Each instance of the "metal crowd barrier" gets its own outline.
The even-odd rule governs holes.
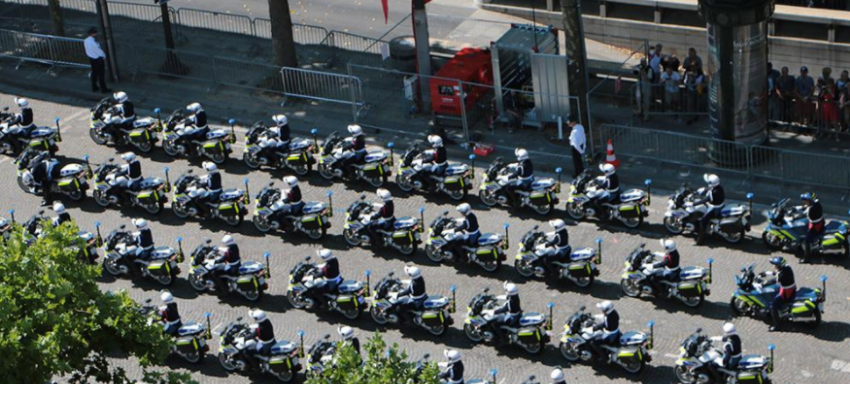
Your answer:
[[[32,62],[54,66],[82,67],[89,68],[90,64],[84,50],[83,40],[45,35],[18,32],[7,30],[0,30],[0,57],[15,59],[19,60],[17,68],[25,62]]]
[[[341,104],[349,104],[355,108],[362,105],[362,85],[359,78],[349,75],[332,73],[285,67],[280,70],[283,83],[284,92],[287,96],[324,101]]]

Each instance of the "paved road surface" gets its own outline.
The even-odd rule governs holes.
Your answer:
[[[400,275],[405,261],[422,266],[429,292],[448,294],[450,285],[457,285],[460,313],[471,297],[486,285],[498,291],[504,280],[518,280],[525,310],[543,312],[548,302],[555,302],[555,330],[560,333],[561,322],[582,305],[590,307],[604,298],[614,301],[622,317],[622,330],[643,329],[649,320],[657,322],[655,360],[640,377],[629,377],[614,367],[577,365],[566,368],[570,382],[646,382],[669,383],[675,380],[672,367],[681,340],[699,326],[712,334],[719,334],[722,323],[730,317],[728,301],[734,286],[734,274],[742,264],[754,262],[764,269],[769,255],[757,235],[764,223],[762,217],[744,245],[732,246],[713,240],[703,247],[694,247],[692,238],[678,238],[683,265],[703,265],[709,256],[717,260],[711,298],[698,310],[686,310],[681,304],[668,301],[623,298],[618,283],[624,257],[641,242],[657,249],[657,240],[664,236],[660,215],[665,203],[659,196],[654,199],[648,224],[641,232],[629,232],[584,222],[570,227],[572,246],[591,246],[597,236],[604,240],[602,275],[595,285],[585,292],[572,286],[520,280],[509,268],[492,275],[475,268],[431,264],[421,252],[408,261],[393,253],[376,255],[369,249],[349,249],[341,237],[343,209],[362,193],[373,192],[365,186],[326,182],[316,175],[306,179],[302,186],[306,200],[325,200],[326,191],[333,189],[335,213],[331,235],[321,245],[297,236],[261,236],[249,222],[234,232],[245,258],[259,260],[265,250],[271,253],[272,277],[270,293],[260,303],[275,324],[278,339],[295,339],[297,330],[306,330],[308,342],[335,331],[338,325],[345,322],[341,316],[325,313],[318,314],[292,309],[285,300],[288,270],[300,259],[313,253],[322,245],[334,250],[340,259],[344,278],[361,279],[369,268],[377,280],[391,270]],[[848,299],[850,276],[846,263],[796,267],[800,286],[816,285],[821,274],[830,276],[824,323],[815,331],[799,330],[768,334],[766,323],[748,318],[735,318],[747,353],[765,353],[769,343],[778,345],[776,382],[813,383],[850,382],[850,323]],[[554,365],[568,365],[552,345],[539,357],[530,357],[516,347],[498,350],[486,345],[472,346],[461,331],[462,315],[458,312],[454,328],[444,337],[435,339],[416,329],[391,329],[384,334],[389,341],[397,341],[415,358],[427,352],[438,357],[447,346],[463,350],[469,378],[483,376],[492,368],[498,368],[501,382],[521,382],[530,373],[544,378]],[[88,105],[64,97],[57,102],[32,101],[39,122],[55,115],[63,119],[64,140],[59,154],[66,160],[78,160],[88,153],[96,163],[118,155],[123,149],[95,146],[87,135]],[[224,324],[240,316],[245,317],[251,304],[233,297],[219,298],[208,294],[198,295],[189,286],[184,277],[172,289],[186,320],[201,320],[204,312],[213,312],[213,326]],[[181,221],[169,211],[151,221],[157,244],[175,246],[178,235],[184,237],[187,252],[206,238],[219,239],[228,229],[221,223]],[[512,223],[510,258],[516,253],[516,240],[535,224],[547,225],[526,211],[512,215],[502,209],[485,210],[476,199],[470,198],[485,232],[500,231],[504,222]],[[21,220],[38,211],[38,199],[23,193],[15,184],[15,169],[9,158],[0,156],[0,210],[16,209]],[[148,217],[138,210],[101,209],[91,200],[82,204],[68,204],[72,215],[84,229],[92,229],[95,221],[101,221],[107,231],[136,217]],[[441,211],[455,208],[445,197],[428,198],[404,195],[391,183],[390,188],[397,197],[397,216],[414,215],[423,204],[429,220]],[[237,158],[225,167],[224,182],[226,187],[241,187],[242,178],[251,178],[253,195],[270,180],[279,181],[283,173],[247,172],[237,152]],[[250,379],[239,376],[228,377],[211,355],[200,368],[172,359],[168,366],[193,372],[198,380],[209,383],[246,382]],[[165,165],[171,167],[173,178],[190,168],[201,169],[197,162],[173,161],[160,150],[143,159],[144,174],[162,176]],[[153,283],[104,278],[100,284],[106,290],[126,289],[137,299],[157,298],[160,288]],[[370,336],[377,328],[368,316],[352,323],[359,337]],[[0,104],[11,104],[11,94],[0,94]],[[136,108],[146,110],[146,105],[138,104]],[[567,218],[560,210],[556,216]],[[217,339],[211,346],[217,350]]]

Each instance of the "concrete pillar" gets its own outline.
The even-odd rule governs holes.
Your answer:
[[[430,95],[430,76],[432,75],[429,36],[427,16],[424,0],[414,0],[412,13],[414,34],[416,46],[417,64],[417,71],[419,75],[419,86],[421,99],[420,110],[425,111],[429,110],[431,106]]]
[[[607,18],[607,6],[606,2],[602,1],[604,2],[600,2],[600,17],[603,18]]]
[[[654,12],[654,20],[655,24],[661,24],[662,22],[662,9],[658,8],[656,8]]]
[[[547,0],[546,5],[547,11],[551,11],[550,12],[554,10],[554,0]]]
[[[768,35],[771,36],[775,36],[776,34],[776,23],[774,20],[770,20],[768,23]]]
[[[836,26],[831,24],[828,28],[828,42],[831,43],[835,43],[836,39]]]

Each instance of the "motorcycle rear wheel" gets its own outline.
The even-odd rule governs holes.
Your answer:
[[[134,143],[134,145],[141,153],[145,153],[145,154],[149,153],[153,150],[154,144],[150,141],[145,141],[141,143]]]
[[[383,177],[369,178],[365,178],[363,179],[375,188],[379,188],[383,186],[387,181],[387,177],[385,176],[381,176]]]
[[[340,311],[341,314],[346,318],[350,320],[355,320],[359,318],[361,314],[361,309],[358,307],[354,308],[356,309],[344,311]]]
[[[704,294],[700,294],[699,296],[693,297],[687,297],[683,299],[682,300],[685,305],[690,308],[698,308],[703,302],[705,298]]]
[[[562,342],[559,346],[560,351],[562,355],[567,361],[572,362],[578,362],[580,359],[579,353],[572,347]]]
[[[221,165],[225,163],[228,159],[229,157],[228,153],[224,152],[219,152],[221,153],[211,154],[207,154],[207,155],[211,161],[217,165]]]
[[[502,263],[501,259],[497,259],[495,262],[491,262],[485,263],[481,266],[485,271],[491,273],[495,272],[499,270],[502,264]]]
[[[243,297],[247,300],[252,302],[256,302],[260,300],[261,298],[263,293],[262,289],[258,289],[260,290],[243,293],[242,292]]]
[[[17,178],[17,183],[20,188],[26,193],[32,193],[30,189],[24,184],[23,180],[19,175]]]
[[[634,218],[628,218],[620,221],[628,228],[631,229],[636,229],[640,227],[643,222],[643,215],[639,213],[638,217]]]
[[[459,201],[463,199],[468,193],[468,189],[464,187],[464,189],[456,191],[448,191],[447,193],[450,198],[455,201]]]
[[[645,361],[641,360],[641,361],[630,363],[623,365],[622,366],[625,371],[633,375],[639,374],[643,369],[645,365]]]
[[[768,231],[763,233],[762,238],[767,247],[771,249],[776,251],[781,250],[783,246],[781,238],[774,234]]]
[[[439,325],[439,326],[427,328],[428,332],[433,335],[439,337],[445,335],[445,334],[448,330],[448,324],[449,323],[445,322],[444,323]]]
[[[745,236],[746,236],[745,229],[743,226],[739,231],[732,234],[721,235],[728,243],[735,244],[742,242]]]
[[[326,234],[327,230],[328,229],[323,227],[319,229],[309,230],[305,233],[310,239],[315,240],[321,240]]]
[[[190,363],[195,364],[199,364],[203,359],[204,354],[201,352],[197,352],[190,355],[181,355],[184,359]]]
[[[82,190],[76,190],[72,192],[66,192],[65,195],[70,199],[73,201],[80,201],[84,200],[86,196],[86,192]]]
[[[523,346],[523,349],[529,354],[536,355],[540,353],[542,353],[541,352],[545,346],[542,342],[538,341],[533,347],[529,347]]]
[[[581,288],[587,288],[593,285],[595,278],[592,274],[591,276],[582,278],[572,282],[576,284],[576,286],[577,286]]]
[[[170,286],[174,283],[175,277],[174,277],[170,274],[165,274],[155,278],[158,282],[164,286]]]
[[[554,204],[550,203],[550,204],[538,206],[532,205],[531,208],[540,215],[544,216],[550,214],[554,209]]]
[[[277,379],[283,383],[288,383],[292,381],[295,375],[293,374],[291,370],[286,370],[286,371],[278,373],[273,373],[272,375],[276,377]]]
[[[402,247],[398,250],[401,254],[406,256],[410,256],[414,255],[417,249],[417,248],[414,244],[410,244]]]
[[[243,221],[245,216],[240,213],[239,215],[233,215],[225,217],[222,218],[224,222],[228,225],[232,227],[236,227],[240,225]]]
[[[312,170],[312,164],[308,163],[305,163],[305,164],[294,166],[291,168],[296,175],[301,176],[307,176]]]
[[[164,202],[161,200],[150,204],[144,205],[143,208],[149,213],[153,215],[158,215],[163,211],[164,207]]]

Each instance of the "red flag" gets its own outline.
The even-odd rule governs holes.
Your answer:
[[[385,18],[385,24],[388,23],[388,0],[381,0],[383,9],[383,11]]]

